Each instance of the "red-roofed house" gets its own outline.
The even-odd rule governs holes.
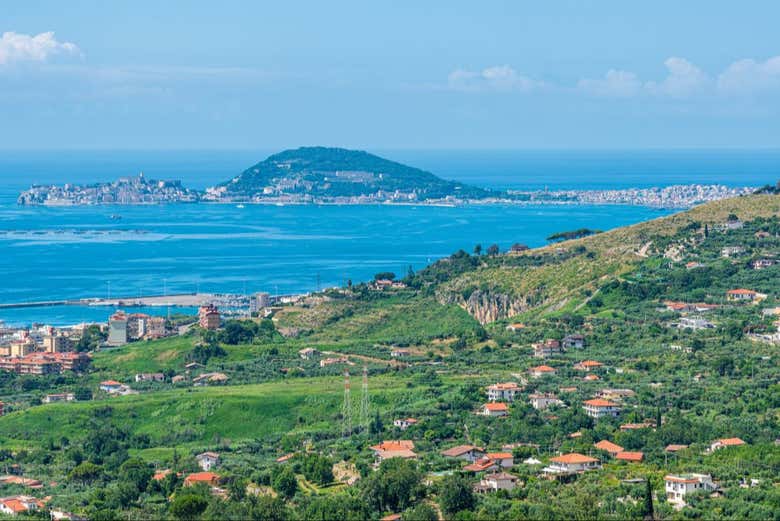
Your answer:
[[[747,443],[739,438],[728,438],[726,439],[720,439],[713,442],[710,447],[710,452],[714,452],[714,451],[729,447],[745,445]]]
[[[498,417],[507,416],[508,412],[508,407],[506,403],[499,402],[491,403],[484,404],[480,414],[487,416]]]
[[[483,449],[472,445],[460,445],[443,451],[441,452],[442,456],[462,459],[473,463],[477,460],[485,456],[485,453]]]
[[[211,472],[196,472],[188,475],[184,480],[184,486],[192,486],[200,483],[204,483],[210,486],[216,486],[219,482],[220,477],[218,474]]]
[[[480,459],[469,465],[465,466],[463,470],[470,472],[478,472],[493,471],[498,470],[499,464],[495,461],[486,457]]]
[[[717,485],[712,480],[712,475],[691,473],[693,474],[669,475],[665,476],[665,489],[667,501],[676,507],[681,508],[685,506],[685,497],[687,494],[697,492],[701,490],[708,491],[717,489]]]
[[[404,419],[398,419],[394,420],[394,426],[397,427],[401,430],[405,430],[410,427],[418,423],[418,420],[413,418],[406,418]]]
[[[614,458],[618,453],[624,452],[624,448],[618,445],[607,440],[603,440],[593,445],[596,449],[602,450],[608,453]]]
[[[574,370],[585,371],[590,371],[598,369],[604,365],[598,361],[590,360],[586,360],[578,363],[573,366]]]
[[[577,453],[570,453],[555,457],[550,459],[550,465],[544,468],[543,472],[549,475],[562,474],[567,474],[583,472],[600,468],[600,463],[598,459],[587,456]]]
[[[630,451],[619,452],[615,457],[618,460],[630,462],[641,462],[644,457],[644,453],[637,451],[634,452]]]
[[[727,300],[732,301],[754,301],[759,297],[759,293],[755,291],[747,289],[738,289],[728,290],[726,294]]]
[[[533,378],[538,378],[549,375],[553,375],[557,372],[555,369],[547,365],[542,365],[534,367],[529,369],[529,372]]]
[[[19,495],[0,499],[0,512],[7,515],[14,516],[27,513],[28,512],[34,512],[44,507],[44,502],[34,497]]]
[[[507,382],[505,383],[497,383],[487,387],[487,394],[488,400],[492,402],[499,401],[506,401],[511,402],[515,400],[515,395],[523,389],[515,382]]]
[[[621,408],[617,403],[602,399],[591,399],[583,402],[583,408],[588,416],[598,419],[609,416],[616,417],[619,415]]]
[[[510,468],[514,466],[513,456],[512,453],[506,452],[494,452],[492,453],[487,453],[487,458],[492,460],[496,462],[501,468]]]
[[[384,441],[379,444],[369,447],[374,452],[376,457],[380,461],[393,458],[416,459],[417,455],[413,452],[414,442],[410,440],[393,440],[389,441]]]

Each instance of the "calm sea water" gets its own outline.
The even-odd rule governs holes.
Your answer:
[[[553,232],[583,227],[609,229],[664,215],[661,210],[622,206],[538,207],[475,206],[462,208],[375,206],[281,206],[185,205],[58,208],[17,207],[15,193],[33,183],[94,182],[143,171],[151,178],[180,178],[188,185],[202,187],[227,178],[268,154],[262,151],[232,152],[147,152],[7,153],[0,155],[0,259],[0,303],[100,296],[125,296],[200,291],[225,293],[263,291],[284,294],[368,279],[376,272],[390,270],[402,274],[411,265],[416,269],[462,248],[470,251],[475,244],[508,246],[517,241],[537,247]],[[780,178],[780,152],[587,152],[444,152],[390,151],[385,156],[433,171],[440,176],[486,186],[505,188],[596,188],[663,185],[689,182],[760,185]],[[0,310],[0,319],[10,324],[42,322],[56,325],[106,319],[110,308],[53,307]]]

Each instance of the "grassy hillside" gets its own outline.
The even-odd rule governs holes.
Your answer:
[[[288,380],[254,385],[193,388],[103,399],[94,401],[43,405],[3,416],[0,443],[5,447],[38,447],[46,441],[65,436],[72,439],[82,438],[94,419],[109,418],[118,424],[128,426],[134,435],[149,435],[151,447],[172,447],[205,446],[220,438],[237,441],[272,438],[315,431],[338,431],[340,410],[343,394],[343,379],[339,377]],[[423,399],[426,388],[418,386],[410,393],[402,379],[371,378],[371,401],[378,406],[410,404]]]
[[[520,257],[529,257],[567,253],[568,257],[556,262],[533,266],[517,266],[503,259],[489,261],[440,285],[436,292],[440,302],[459,304],[483,323],[519,315],[525,316],[577,310],[605,283],[620,279],[633,271],[650,255],[664,253],[665,240],[693,223],[714,228],[726,221],[729,215],[734,214],[744,221],[780,215],[780,197],[772,195],[755,195],[708,203],[684,212],[596,235],[547,246],[523,253]],[[510,299],[510,305],[498,306],[500,298]],[[478,298],[471,298],[476,291]]]

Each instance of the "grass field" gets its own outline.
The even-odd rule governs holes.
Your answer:
[[[343,380],[339,377],[288,380],[255,385],[207,387],[126,396],[88,402],[58,403],[34,407],[0,417],[0,443],[5,446],[34,448],[49,440],[56,440],[63,436],[74,440],[83,437],[93,418],[95,409],[107,406],[112,407],[111,420],[120,425],[128,426],[133,434],[147,434],[151,439],[152,448],[140,451],[141,455],[155,457],[166,454],[166,447],[198,446],[213,443],[215,439],[235,441],[279,437],[289,433],[301,434],[311,430],[326,431],[340,428],[339,414],[343,395]],[[411,403],[424,399],[425,387],[416,387],[414,391],[407,390],[403,378],[379,377],[371,379],[371,400],[376,407],[385,408],[390,404]]]

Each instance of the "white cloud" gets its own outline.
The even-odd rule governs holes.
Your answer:
[[[54,32],[45,32],[34,36],[12,32],[4,32],[0,41],[0,65],[27,62],[45,62],[54,56],[63,55],[79,55],[80,51],[74,43],[68,42],[60,42],[54,38]]]
[[[732,93],[736,94],[757,92],[776,88],[780,90],[780,56],[775,56],[763,62],[758,62],[752,59],[742,59],[731,64],[718,77],[717,84],[719,90],[725,93]]]
[[[448,75],[448,85],[450,89],[463,91],[481,91],[486,90],[509,91],[520,91],[527,92],[542,87],[543,83],[520,74],[508,65],[500,65],[486,68],[481,71],[473,71],[462,69],[457,69]]]
[[[710,83],[710,78],[699,68],[684,58],[670,57],[664,63],[668,72],[667,77],[660,81],[641,81],[637,74],[627,71],[610,69],[602,79],[581,79],[577,85],[578,89],[593,95],[616,97],[631,97],[650,94],[658,96],[681,98],[686,97],[706,89]]]
[[[578,88],[588,93],[601,96],[632,97],[640,92],[642,85],[636,74],[626,71],[611,69],[605,75],[603,79],[583,79],[578,82]]]
[[[677,57],[670,57],[664,63],[668,71],[667,77],[659,83],[653,82],[646,82],[645,87],[650,93],[675,97],[684,97],[689,96],[706,87],[710,81],[708,76],[700,69],[692,63],[683,58]]]

